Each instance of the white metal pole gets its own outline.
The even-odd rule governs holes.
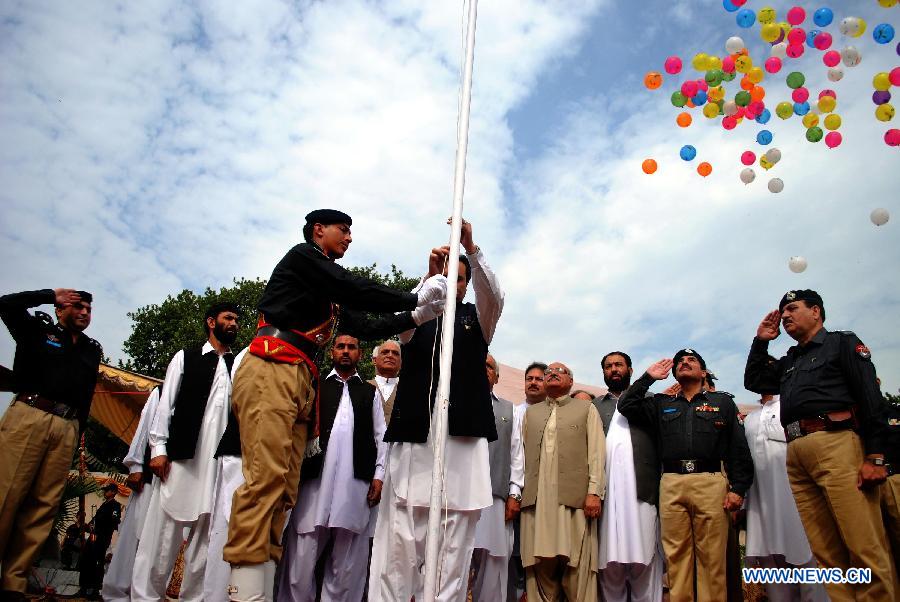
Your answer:
[[[455,326],[456,298],[456,283],[459,267],[459,255],[471,97],[477,6],[477,0],[469,0],[466,40],[465,65],[459,111],[458,143],[455,161],[453,211],[451,221],[451,236],[448,266],[448,292],[443,316],[438,390],[431,427],[433,451],[432,485],[426,547],[424,594],[425,602],[434,602],[437,592],[440,560],[439,551],[441,536],[441,517],[443,505],[443,469],[447,430],[447,419]]]

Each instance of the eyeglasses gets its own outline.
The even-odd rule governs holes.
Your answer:
[[[564,367],[548,367],[544,372],[546,376],[552,373],[567,374],[570,373],[568,369]]]

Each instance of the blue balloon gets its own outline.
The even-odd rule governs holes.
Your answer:
[[[764,124],[768,123],[771,118],[771,113],[768,108],[763,110],[755,119],[759,124]]]
[[[723,6],[725,10],[729,12],[733,12],[737,11],[739,7],[735,5],[730,1],[732,0],[723,0]]]
[[[707,103],[707,92],[703,91],[704,90],[699,90],[696,95],[692,98],[692,102],[697,106],[701,106]]]
[[[799,116],[806,115],[810,110],[810,106],[809,102],[805,102],[801,103],[794,103],[794,113]]]
[[[696,156],[697,152],[695,148],[691,145],[684,145],[680,151],[680,156],[683,160],[688,161],[693,160]]]
[[[825,27],[831,24],[834,16],[833,12],[830,8],[824,7],[815,11],[813,18],[815,24],[820,27]]]
[[[875,41],[880,44],[886,44],[890,42],[894,39],[895,33],[894,27],[888,23],[883,23],[876,26],[873,30],[872,34]]]
[[[762,130],[757,134],[756,141],[761,145],[767,145],[771,143],[773,138],[773,134],[768,130]]]
[[[736,14],[736,19],[737,25],[743,28],[750,28],[754,24],[756,19],[756,15],[754,11],[749,9],[742,9]]]
[[[814,42],[815,38],[821,31],[817,29],[813,29],[807,32],[806,42],[808,47],[813,48],[815,47]]]

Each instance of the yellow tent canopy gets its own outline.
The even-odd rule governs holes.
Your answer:
[[[101,363],[91,408],[91,415],[127,444],[131,442],[136,430],[142,409],[149,395],[155,387],[161,384],[161,380]]]

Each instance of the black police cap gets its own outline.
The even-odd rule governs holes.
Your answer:
[[[302,230],[304,238],[307,242],[312,242],[312,229],[314,224],[319,223],[324,225],[343,224],[352,225],[352,218],[347,214],[337,210],[331,209],[319,209],[311,212],[306,216],[306,222]]]
[[[681,359],[686,356],[692,356],[696,358],[701,365],[701,369],[706,370],[706,364],[701,355],[691,348],[684,348],[676,353],[673,358],[673,363],[672,374],[675,375],[675,371],[678,364]]]
[[[808,289],[804,289],[802,290],[792,290],[787,292],[782,298],[779,304],[779,311],[782,311],[787,304],[797,301],[803,301],[811,305],[818,305],[824,313],[824,304],[822,298],[816,291]]]

